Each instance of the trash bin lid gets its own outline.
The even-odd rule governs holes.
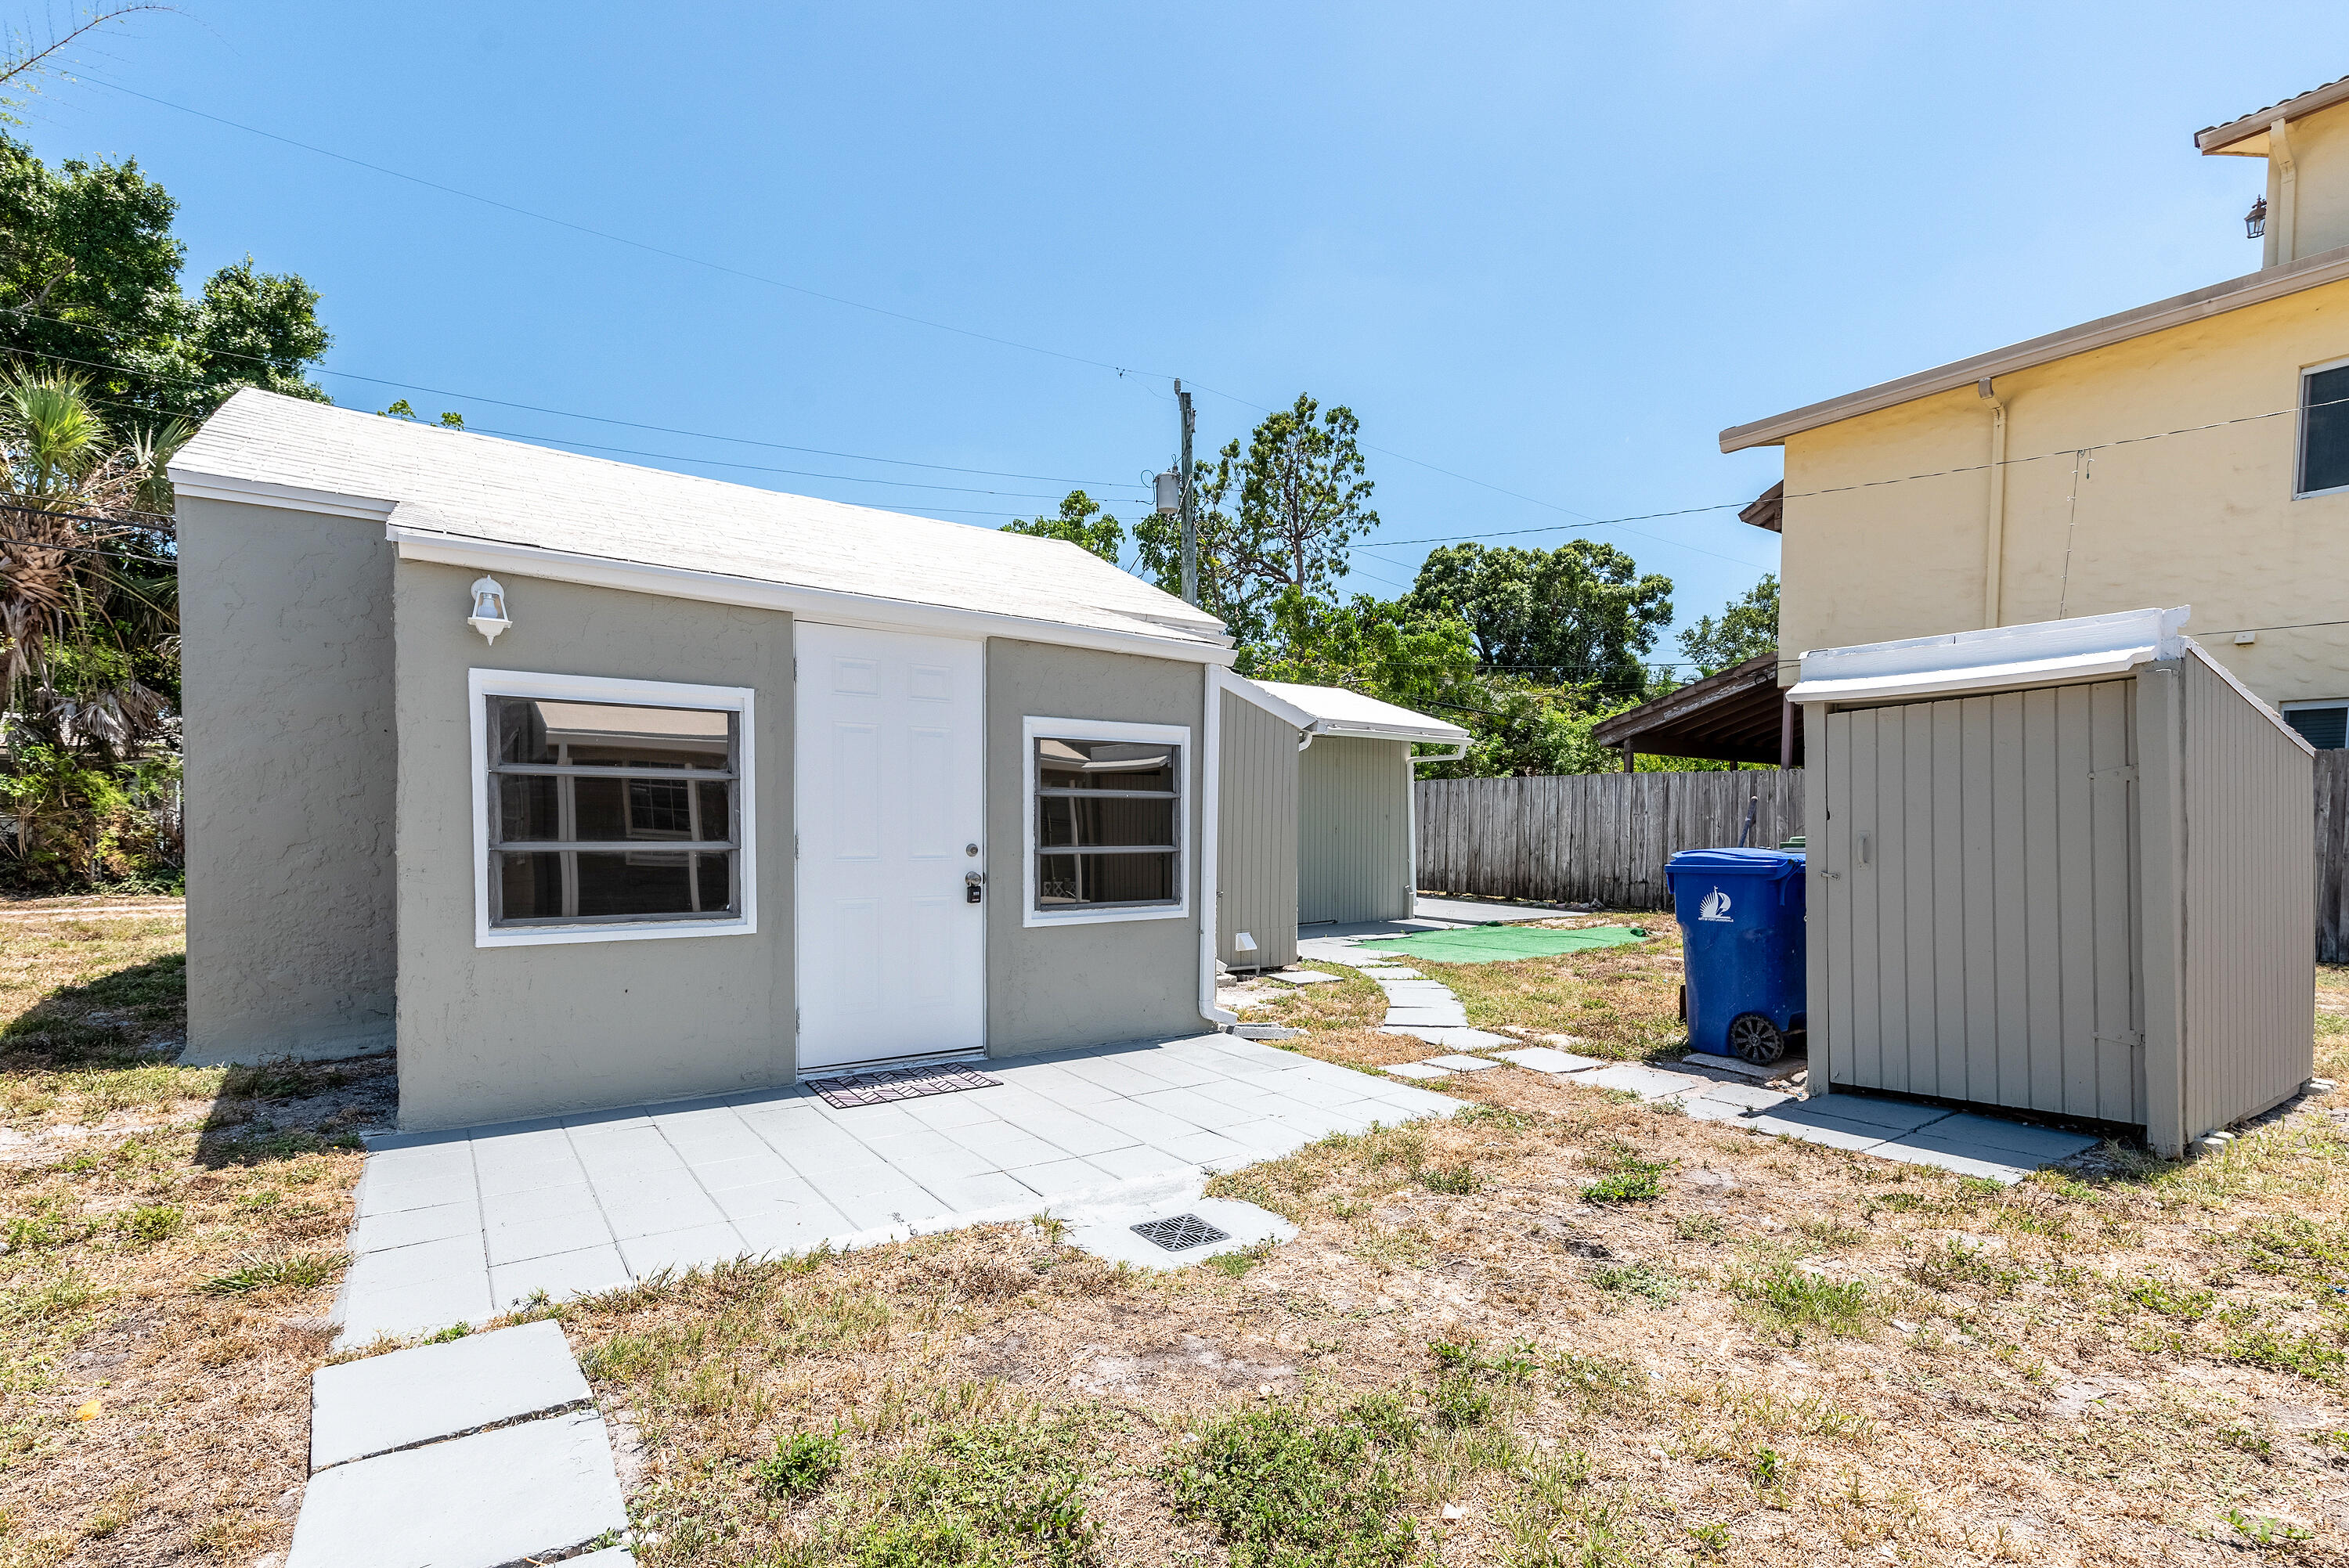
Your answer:
[[[1799,873],[1805,866],[1805,853],[1762,848],[1732,848],[1683,851],[1670,857],[1666,872],[1720,874],[1735,874],[1775,880]]]

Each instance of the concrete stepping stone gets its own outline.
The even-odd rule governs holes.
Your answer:
[[[1393,1026],[1417,1026],[1463,1027],[1468,1026],[1464,1006],[1456,1003],[1447,1006],[1392,1006],[1382,1021],[1383,1025]]]
[[[1754,1064],[1733,1056],[1706,1052],[1692,1052],[1681,1058],[1684,1065],[1728,1073],[1762,1082],[1788,1078],[1807,1070],[1807,1058],[1802,1056],[1785,1057],[1769,1064]]]
[[[592,1408],[335,1466],[311,1478],[285,1568],[492,1568],[571,1551],[629,1525],[603,1420]]]
[[[322,1368],[314,1377],[310,1464],[313,1474],[343,1464],[586,1402],[591,1394],[558,1325],[548,1320]]]
[[[1545,1047],[1532,1047],[1492,1051],[1492,1055],[1520,1067],[1541,1073],[1557,1075],[1579,1073],[1605,1067],[1607,1063],[1603,1059],[1583,1057]]]
[[[1315,970],[1272,972],[1263,975],[1261,978],[1290,986],[1303,986],[1340,981],[1343,977]]]
[[[1644,1099],[1659,1099],[1709,1088],[1712,1081],[1699,1077],[1618,1062],[1578,1076],[1578,1082],[1634,1094]]]
[[[1706,1102],[1729,1105],[1748,1112],[1772,1109],[1793,1101],[1794,1096],[1743,1082],[1720,1084],[1700,1098]]]
[[[1448,1069],[1423,1062],[1406,1062],[1384,1066],[1381,1070],[1402,1078],[1420,1080],[1437,1079],[1452,1076]]]
[[[1514,1043],[1510,1038],[1471,1026],[1381,1026],[1379,1032],[1418,1038],[1431,1044],[1473,1052],[1486,1052],[1489,1047],[1506,1046]]]
[[[1360,967],[1360,973],[1381,981],[1425,978],[1422,971],[1407,967],[1364,965]]]
[[[1500,1063],[1480,1057],[1454,1053],[1426,1058],[1422,1065],[1443,1068],[1454,1071],[1479,1071],[1497,1068]]]

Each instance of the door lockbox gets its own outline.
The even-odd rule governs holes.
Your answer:
[[[965,873],[966,903],[969,904],[978,904],[982,903],[985,878],[982,872],[972,872]]]

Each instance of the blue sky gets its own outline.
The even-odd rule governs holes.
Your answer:
[[[475,428],[615,449],[626,459],[983,524],[1050,509],[1074,480],[1136,516],[1143,476],[1174,453],[1173,374],[1198,387],[1202,446],[1214,448],[1303,390],[1361,416],[1383,522],[1350,586],[1388,596],[1405,588],[1427,541],[1546,528],[1505,542],[1553,545],[1589,520],[1746,500],[1778,476],[1775,451],[1720,455],[1719,428],[2256,268],[2240,224],[2261,166],[2195,154],[2189,134],[2349,70],[2349,10],[2282,2],[2239,27],[2184,4],[2083,5],[305,5],[199,0],[109,34],[33,107],[21,131],[46,158],[135,157],[180,200],[191,281],[246,252],[320,288],[333,350],[324,384],[345,405],[460,408]],[[1588,530],[1673,579],[1682,624],[1775,569],[1775,541],[1722,512]],[[191,108],[771,281],[696,265],[366,170],[184,112]],[[700,433],[662,435],[580,415]]]

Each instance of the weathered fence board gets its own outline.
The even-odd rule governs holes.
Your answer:
[[[2317,864],[2316,914],[2317,958],[2322,964],[2349,963],[2349,750],[2320,750],[2315,757],[2315,838]]]
[[[1423,780],[1417,784],[1420,886],[1423,890],[1563,903],[1599,902],[1614,908],[1668,908],[1662,865],[1678,850],[1736,844],[1749,802],[1759,796],[1752,844],[1772,846],[1802,832],[1801,772],[1763,770],[1625,773]]]
[[[1419,885],[1424,891],[1640,909],[1671,907],[1661,867],[1674,851],[1737,843],[1749,798],[1760,796],[1753,844],[1774,845],[1803,832],[1801,769],[1788,771],[1609,773],[1569,776],[1422,780],[1418,783]],[[2319,963],[2349,964],[2349,750],[2326,750],[2315,756],[2315,937]]]

